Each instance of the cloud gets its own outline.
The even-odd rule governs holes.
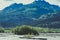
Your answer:
[[[44,0],[50,3],[51,4],[57,5],[60,6],[60,0]]]
[[[0,10],[1,10],[10,5],[14,3],[19,3],[28,4],[33,2],[35,0],[0,0]],[[60,7],[60,0],[44,0],[46,1],[50,3],[50,4],[59,5]]]
[[[1,10],[10,5],[14,3],[19,3],[28,4],[33,2],[35,0],[0,0],[0,10]]]
[[[3,0],[6,1],[14,1],[12,0]]]

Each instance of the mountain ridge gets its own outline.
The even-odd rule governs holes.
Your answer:
[[[12,27],[12,26],[31,25],[31,26],[41,26],[41,27],[46,27],[46,25],[48,23],[48,27],[50,28],[51,27],[49,23],[52,23],[53,20],[55,22],[53,19],[53,18],[56,20],[55,16],[52,16],[53,15],[53,13],[57,13],[56,16],[58,17],[57,15],[60,15],[60,14],[58,14],[57,12],[59,12],[60,11],[60,7],[55,5],[52,5],[50,4],[49,3],[43,0],[42,2],[41,0],[35,1],[33,3],[30,4],[24,5],[23,4],[17,4],[15,3],[5,8],[5,9],[2,10],[2,11],[0,11],[0,13],[1,15],[0,15],[0,18],[1,20],[0,20],[0,24],[1,26],[8,28],[8,27]],[[42,15],[46,15],[44,16],[44,19]],[[51,22],[49,20],[51,20]],[[45,25],[43,26],[43,24]],[[42,19],[39,19],[42,18]],[[54,25],[53,28],[54,28]],[[52,17],[54,17],[52,18]],[[49,13],[50,13],[50,14]],[[49,14],[49,15],[48,15]],[[51,14],[51,15],[50,14]],[[59,19],[60,20],[60,19]],[[58,20],[57,21],[58,21]],[[56,24],[55,24],[56,25]],[[57,28],[57,27],[56,28]]]

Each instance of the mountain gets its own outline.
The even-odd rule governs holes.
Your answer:
[[[60,28],[60,12],[56,13],[48,14],[44,14],[46,15],[39,17],[41,18],[37,20],[36,23],[37,26],[45,27],[52,28]]]
[[[17,4],[15,3],[5,8],[3,11],[8,13],[15,12],[19,12],[20,13],[21,12],[27,16],[30,17],[35,18],[39,18],[41,15],[49,13],[53,13],[59,11],[60,11],[60,7],[55,5],[52,5],[47,2],[43,0],[44,1],[39,0],[38,1],[34,1],[33,3],[26,5],[21,4]]]
[[[13,26],[21,26],[21,25],[42,26],[42,27],[46,27],[47,22],[48,23],[48,27],[54,27],[54,26],[52,26],[53,24],[50,23],[55,23],[55,22],[58,21],[58,24],[60,23],[59,22],[58,19],[60,20],[58,15],[60,15],[59,13],[56,12],[59,12],[60,11],[60,7],[55,5],[52,5],[45,1],[43,0],[34,1],[33,3],[30,4],[24,5],[23,4],[17,4],[17,3],[15,3],[5,8],[6,8],[0,11],[0,26],[6,27],[4,28],[13,27]],[[56,18],[57,15],[58,19]],[[53,19],[55,19],[53,20]],[[56,14],[55,13],[56,13]],[[55,15],[55,16],[54,16]],[[57,19],[57,20],[56,19]],[[56,20],[56,21],[55,21]],[[54,24],[55,25],[55,24]],[[57,25],[57,24],[56,24]],[[43,26],[44,25],[44,26]]]
[[[12,12],[18,9],[23,6],[23,4],[19,4],[15,3],[9,6],[4,9],[3,10],[3,11],[8,13],[11,12]]]

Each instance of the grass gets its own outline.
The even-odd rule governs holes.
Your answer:
[[[53,29],[55,28],[43,28],[39,27],[27,26],[17,26],[17,27],[9,29],[5,29],[2,27],[0,27],[0,33],[16,33],[20,32],[22,35],[22,31],[20,30],[24,30],[22,29],[27,30],[27,33],[28,31],[28,29],[32,29],[29,31],[33,30],[37,31],[39,33],[60,33],[60,27],[59,29],[57,28]],[[30,34],[28,35],[34,35],[33,31],[31,34],[29,33],[28,32],[27,35]]]

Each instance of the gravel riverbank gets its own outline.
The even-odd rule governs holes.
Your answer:
[[[0,40],[40,40],[38,39],[32,39],[24,38],[23,39],[24,35],[15,35],[11,33],[0,33]],[[46,38],[48,40],[60,40],[60,33],[40,33],[40,35],[39,36],[35,36],[32,38]],[[20,38],[21,37],[23,38]]]

